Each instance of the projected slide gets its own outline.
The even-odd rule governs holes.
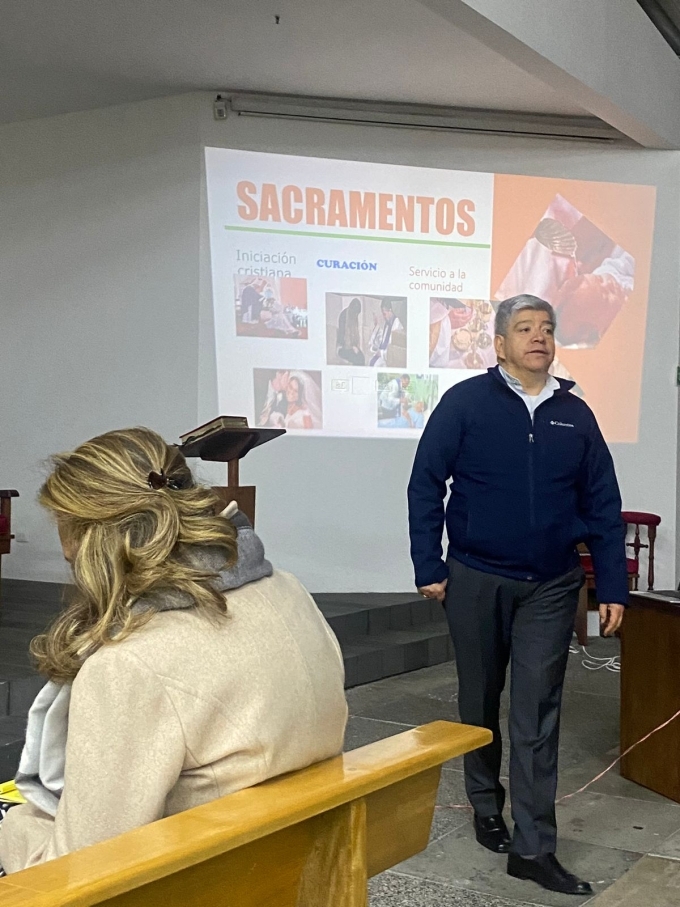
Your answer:
[[[494,322],[499,301],[526,292],[548,299],[558,312],[556,376],[574,379],[577,392],[591,405],[609,442],[637,441],[655,198],[654,187],[375,164],[207,148],[206,158],[220,411],[248,417],[252,425],[285,427],[290,432],[310,436],[417,437],[442,394],[454,384],[495,365]]]

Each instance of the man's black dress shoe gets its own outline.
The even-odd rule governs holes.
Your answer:
[[[501,814],[485,817],[481,817],[475,814],[474,819],[474,826],[478,843],[490,851],[497,853],[508,853],[510,848],[511,840],[507,827]]]
[[[593,895],[593,890],[590,884],[579,879],[564,869],[553,854],[540,855],[532,859],[528,859],[516,854],[510,853],[508,859],[508,874],[518,879],[533,881],[547,890],[572,895]]]

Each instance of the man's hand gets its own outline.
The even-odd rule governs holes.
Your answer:
[[[613,636],[621,626],[625,610],[624,606],[619,604],[601,604],[599,608],[602,635],[608,637]]]
[[[447,583],[445,579],[442,583],[436,583],[421,587],[417,591],[426,598],[443,602],[445,595]]]

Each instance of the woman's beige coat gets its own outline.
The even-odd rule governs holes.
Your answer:
[[[123,641],[100,649],[85,662],[73,685],[69,716],[64,789],[55,820],[28,803],[10,810],[0,827],[0,864],[9,873],[46,861],[281,774],[338,754],[342,748],[347,713],[343,664],[337,641],[309,594],[292,575],[276,571],[273,575],[227,593],[228,617],[211,622],[191,609],[158,612],[148,624]]]

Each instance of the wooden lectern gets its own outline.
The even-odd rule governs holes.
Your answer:
[[[236,501],[240,510],[245,514],[254,526],[255,516],[255,486],[241,486],[239,480],[239,464],[249,451],[285,433],[285,429],[267,428],[232,427],[222,429],[197,440],[188,442],[178,448],[186,458],[199,458],[205,461],[227,463],[227,486],[213,487],[225,507],[232,501]]]
[[[621,752],[625,753],[628,748],[667,722],[666,727],[655,733],[621,760],[621,776],[680,804],[680,777],[677,755],[680,750],[680,717],[667,723],[680,709],[680,685],[678,681],[678,662],[680,658],[680,591],[631,592],[630,604],[623,621],[621,636]]]

